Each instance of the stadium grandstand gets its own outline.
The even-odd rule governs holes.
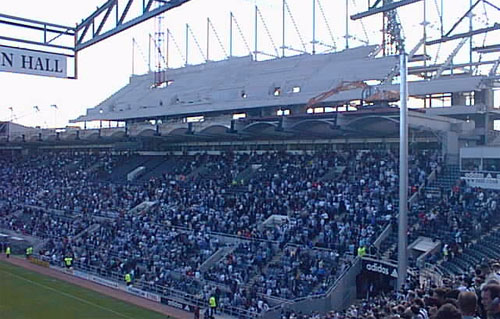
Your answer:
[[[462,41],[440,64],[422,48],[436,44],[425,38],[405,53],[395,9],[421,1],[402,0],[398,1],[376,1],[365,11],[352,16],[353,20],[380,13],[386,21],[385,43],[344,48],[335,52],[293,55],[264,60],[249,55],[132,75],[128,84],[72,121],[72,126],[55,129],[23,126],[12,121],[0,122],[0,252],[10,249],[19,256],[31,249],[29,260],[44,267],[179,309],[190,316],[224,318],[304,319],[469,318],[500,318],[500,138],[497,127],[500,116],[497,92],[499,60],[482,60],[461,64],[452,61],[472,36],[498,30],[498,24],[461,33],[441,34],[439,41]],[[401,275],[400,217],[402,205],[407,206],[406,255],[407,270]],[[407,107],[407,172],[401,172],[401,113]],[[493,45],[474,49],[485,54],[495,51]],[[407,80],[407,99],[401,101],[402,83]],[[477,3],[458,20],[468,19]],[[499,7],[484,0],[477,0],[499,11]],[[401,192],[401,175],[408,181]],[[86,128],[91,122],[100,124],[98,128]],[[102,6],[91,17],[106,12]],[[187,1],[172,1],[175,7]]]

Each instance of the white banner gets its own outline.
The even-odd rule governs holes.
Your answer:
[[[128,287],[127,286],[126,291],[137,296],[147,299],[157,302],[160,302],[160,296],[153,293],[143,291],[139,289],[132,287]]]
[[[116,282],[99,277],[93,275],[89,275],[89,280],[105,286],[112,288],[119,289],[120,287],[120,285]]]
[[[478,187],[486,189],[493,189],[500,190],[500,174],[495,173],[468,172],[470,173],[465,173],[465,176],[462,176],[461,179],[466,181],[467,184],[472,187]]]
[[[55,54],[38,52],[32,50],[11,48],[0,46],[0,71],[6,72],[28,74],[63,78],[67,78],[67,60],[66,56]]]

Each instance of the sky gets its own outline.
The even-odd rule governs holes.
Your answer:
[[[282,55],[282,0],[193,0],[162,15],[160,30],[158,26],[158,19],[153,18],[135,27],[100,42],[78,53],[78,80],[62,79],[0,72],[0,121],[11,120],[24,125],[47,127],[64,127],[71,120],[85,113],[86,109],[94,107],[128,83],[133,68],[135,74],[142,74],[148,71],[148,63],[154,71],[156,58],[153,53],[148,59],[149,36],[161,30],[165,35],[169,29],[171,39],[168,57],[164,45],[162,49],[170,67],[182,67],[186,58],[186,23],[190,28],[188,39],[188,64],[203,63],[207,56],[207,17],[211,19],[209,59],[218,60],[225,58],[229,52],[229,32],[230,12],[234,14],[233,29],[233,55],[238,56],[248,55],[255,45],[254,37],[255,5],[259,6],[258,25],[258,50],[267,54]],[[25,18],[72,26],[88,16],[106,0],[17,0],[0,2],[0,13]],[[351,14],[366,10],[369,0],[316,0],[316,40],[326,45],[316,45],[316,52],[332,52],[332,46],[336,46],[338,52],[346,47],[346,2]],[[294,48],[285,50],[285,55],[295,55],[301,50],[312,51],[312,0],[287,0],[285,46]],[[349,47],[380,43],[381,15],[354,22],[349,21]],[[398,9],[398,14],[403,23],[404,34],[410,49],[419,41],[423,34],[424,2]],[[439,14],[440,0],[424,0],[429,39],[438,38],[440,33]],[[450,29],[460,15],[468,8],[470,0],[445,0],[444,30]],[[474,12],[473,23],[477,27],[499,20],[498,12],[480,4]],[[439,50],[439,59],[443,60],[457,43],[453,42],[440,46],[429,47],[429,53],[433,54]],[[489,44],[495,36],[474,36],[474,45]],[[23,37],[17,30],[8,29],[0,24],[0,34]],[[468,60],[468,52],[462,49],[457,60]],[[457,27],[457,32],[468,31],[467,21]],[[496,58],[499,56],[485,56],[482,60]],[[270,58],[262,54],[256,58],[265,59]],[[0,41],[0,44],[13,44]]]

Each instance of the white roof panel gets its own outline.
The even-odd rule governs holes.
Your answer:
[[[74,122],[94,120],[118,120],[178,115],[199,114],[217,111],[245,110],[258,107],[306,104],[309,99],[336,86],[340,81],[383,80],[399,62],[395,57],[374,58],[369,55],[376,50],[378,46],[365,46],[336,53],[312,55],[307,54],[258,62],[252,60],[249,56],[167,70],[166,77],[173,82],[167,88],[151,88],[154,81],[154,73],[131,77],[130,83],[95,107],[87,110],[87,114],[78,118]],[[409,93],[416,95],[461,91],[480,86],[481,77],[456,77],[444,77],[438,80],[413,82],[409,83]],[[325,102],[342,101],[361,98],[361,90],[351,90],[329,97]],[[281,88],[281,93],[279,97],[273,95],[274,88]],[[300,93],[291,93],[293,86],[300,86]],[[389,89],[398,90],[398,85],[391,85]],[[241,98],[244,92],[247,98]]]

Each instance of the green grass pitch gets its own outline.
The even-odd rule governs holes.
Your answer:
[[[164,315],[141,308],[78,286],[14,266],[0,261],[0,318],[5,319],[131,319],[164,319],[169,317]]]

